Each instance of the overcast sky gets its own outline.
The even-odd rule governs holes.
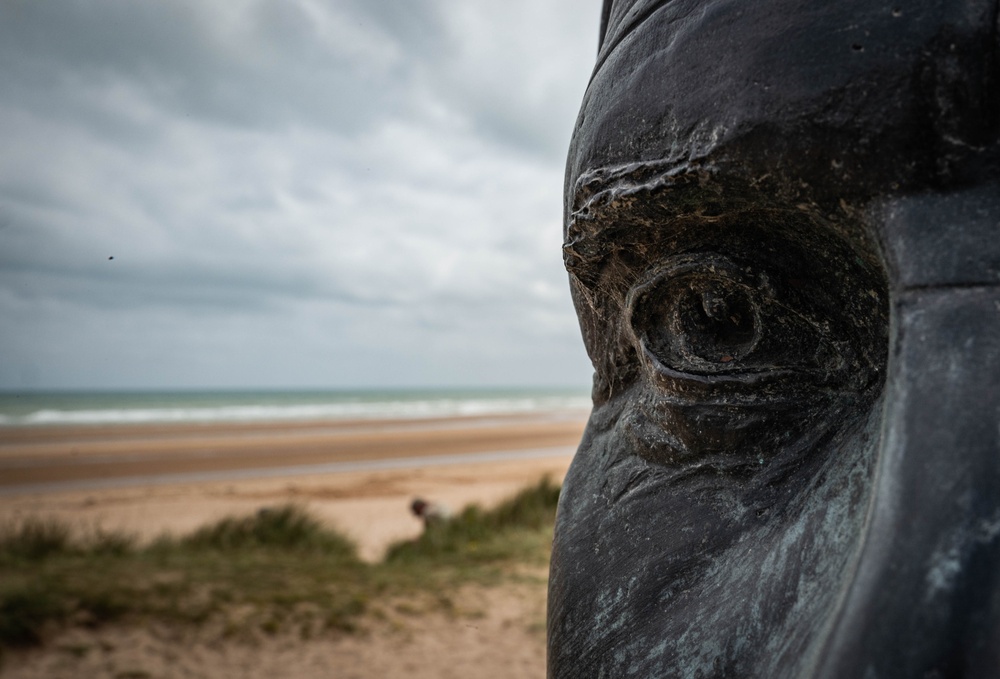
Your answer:
[[[404,386],[587,385],[590,375],[561,263],[561,194],[566,148],[596,50],[600,0],[273,0],[174,0],[155,2],[5,0],[0,5],[0,388],[369,387]]]

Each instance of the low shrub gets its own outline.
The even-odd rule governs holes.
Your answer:
[[[356,559],[356,546],[346,537],[325,527],[301,507],[294,505],[285,505],[277,507],[260,509],[253,515],[246,517],[230,517],[200,529],[180,541],[181,546],[191,549],[228,551],[267,548],[278,548],[286,550],[312,551],[348,559]]]
[[[22,520],[10,522],[0,528],[0,558],[13,559],[22,559],[32,561],[44,559],[53,555],[68,553],[78,548],[73,541],[70,526],[55,519],[47,518],[28,517]]]
[[[485,510],[474,504],[452,519],[429,523],[419,539],[396,543],[387,551],[386,562],[393,563],[460,555],[464,557],[495,559],[514,554],[515,546],[508,541],[510,531],[535,531],[553,524],[560,489],[546,476],[536,485],[525,489],[492,510]]]

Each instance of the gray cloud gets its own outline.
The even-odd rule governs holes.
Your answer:
[[[486,7],[442,0],[310,2],[168,2],[0,3],[0,227],[0,387],[256,386],[534,383],[581,384],[589,375],[559,258],[562,171],[565,149],[593,58],[599,2],[510,3]]]

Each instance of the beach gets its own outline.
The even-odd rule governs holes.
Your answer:
[[[421,523],[409,514],[409,501],[418,496],[458,509],[474,501],[488,506],[546,474],[560,481],[583,431],[581,414],[534,413],[451,418],[374,420],[16,427],[0,429],[0,520],[27,515],[54,516],[84,528],[123,530],[149,540],[163,533],[180,534],[228,515],[248,513],[262,507],[296,501],[337,527],[356,541],[363,559],[376,560],[390,542],[419,534]]]
[[[585,413],[534,413],[416,419],[164,424],[15,427],[0,429],[0,522],[31,516],[60,518],[85,531],[99,529],[129,532],[145,542],[165,533],[180,535],[227,516],[250,514],[264,507],[296,502],[355,541],[364,560],[379,560],[390,543],[419,536],[423,524],[408,511],[412,498],[421,497],[457,510],[473,502],[490,507],[546,475],[560,483],[582,433]],[[431,611],[422,616],[396,616],[368,623],[363,634],[323,640],[278,637],[219,646],[217,638],[158,627],[78,629],[63,633],[42,649],[17,653],[7,659],[2,674],[14,677],[127,676],[165,677],[350,676],[462,677],[474,671],[482,677],[544,676],[544,573],[540,573],[533,584],[506,585],[497,589],[469,587],[453,593],[459,615]],[[82,657],[66,649],[96,649]]]

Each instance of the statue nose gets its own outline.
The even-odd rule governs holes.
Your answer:
[[[879,469],[860,555],[818,663],[818,676],[831,679],[843,677],[1000,677],[1000,363],[1000,195],[999,191],[968,196],[941,196],[895,207],[886,222],[887,248],[895,280],[891,346]]]

